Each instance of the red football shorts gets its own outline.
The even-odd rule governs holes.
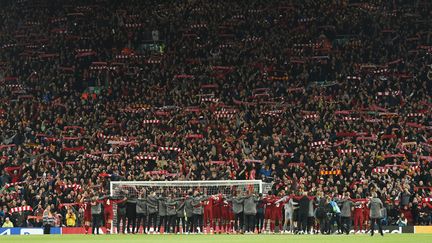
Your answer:
[[[221,219],[222,218],[222,214],[221,210],[222,211],[221,207],[215,206],[217,207],[213,207],[212,214],[213,214],[213,218],[217,219]]]
[[[105,222],[109,220],[111,220],[112,222],[113,218],[113,212],[111,211],[105,211],[104,214],[104,218]]]

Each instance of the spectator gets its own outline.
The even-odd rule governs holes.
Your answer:
[[[267,164],[260,170],[259,174],[265,177],[266,178],[271,176],[272,170],[270,169],[268,164]]]
[[[9,217],[7,217],[6,216],[5,221],[2,226],[4,228],[10,228],[14,227],[13,223],[10,221]]]
[[[412,202],[411,209],[411,213],[413,221],[413,225],[418,225],[420,220],[420,214],[419,209],[420,205],[418,203],[418,199],[416,198],[414,198]]]
[[[75,227],[76,225],[76,214],[72,211],[73,210],[69,208],[67,211],[66,218],[66,226],[69,227]]]
[[[4,220],[6,215],[7,209],[5,206],[1,211],[0,209],[0,225],[4,224],[3,223],[3,219]]]
[[[9,215],[12,222],[24,225],[27,214],[40,214],[35,208],[51,206],[54,215],[66,213],[59,203],[72,203],[76,212],[85,204],[78,204],[84,193],[108,192],[110,180],[167,180],[248,179],[259,178],[274,184],[275,195],[288,188],[294,193],[305,191],[327,195],[349,193],[363,199],[369,196],[373,184],[385,204],[392,205],[388,212],[389,224],[396,224],[397,217],[402,211],[410,223],[417,220],[415,197],[420,204],[431,198],[432,178],[431,147],[431,121],[432,61],[429,26],[421,23],[429,23],[432,5],[409,1],[399,4],[391,4],[387,1],[364,0],[359,3],[293,0],[287,5],[286,1],[200,1],[197,8],[195,2],[183,1],[174,4],[131,0],[118,2],[90,0],[82,3],[40,0],[33,4],[31,12],[22,14],[22,1],[6,1],[0,10],[0,164],[0,185],[5,196],[0,200],[0,207],[12,208],[24,206],[27,200],[33,210]],[[77,215],[79,223],[85,221],[83,213]],[[400,201],[401,207],[392,207],[395,201]],[[37,38],[25,38],[37,33]]]
[[[49,204],[44,211],[43,214],[43,220],[44,234],[50,234],[51,228],[54,225],[55,221],[54,217],[52,214],[51,210],[51,206]]]
[[[431,209],[428,205],[424,203],[422,206],[422,207],[419,214],[420,220],[420,224],[423,225],[430,225],[431,223],[432,218]]]
[[[408,221],[404,214],[402,212],[397,222],[397,225],[400,227],[404,227],[408,225]]]

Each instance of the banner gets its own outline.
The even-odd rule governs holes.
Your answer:
[[[432,226],[414,226],[414,233],[417,234],[432,234]]]
[[[407,226],[403,227],[393,226],[383,226],[383,230],[385,234],[400,234],[404,233],[428,234],[432,233],[432,226]],[[43,228],[20,228],[16,227],[14,228],[0,228],[0,236],[3,235],[43,235]],[[85,227],[52,227],[50,233],[53,234],[86,234]],[[100,231],[101,235],[106,233],[106,228],[101,226]],[[360,232],[364,234],[369,234],[371,230],[364,230]],[[354,234],[354,230],[351,230],[350,234]],[[377,230],[376,230],[375,234],[379,234]]]
[[[16,227],[12,228],[0,228],[0,235],[43,235],[43,228],[21,228]],[[51,234],[62,234],[62,229],[58,227],[52,227],[50,231]]]
[[[63,227],[62,230],[62,234],[85,234],[87,233],[84,227]],[[106,228],[104,227],[100,227],[99,230],[100,234],[105,234],[106,232]]]
[[[407,226],[403,227],[395,226],[382,226],[384,234],[395,234],[410,233],[414,233],[414,226]],[[367,234],[371,233],[370,232],[369,228],[368,230],[363,230],[359,232],[366,234]],[[379,233],[377,227],[375,229],[375,234],[378,235]],[[355,233],[353,229],[352,231],[351,229],[350,234],[354,234]]]

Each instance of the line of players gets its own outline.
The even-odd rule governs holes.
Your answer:
[[[118,192],[116,197],[109,196],[85,198],[83,204],[85,209],[84,216],[84,224],[87,233],[91,224],[93,234],[98,233],[102,218],[109,234],[113,220],[113,204],[117,204],[116,228],[118,233],[185,233],[244,233],[265,232],[272,233],[281,231],[283,233],[310,233],[319,231],[315,230],[319,223],[321,233],[325,234],[334,231],[330,228],[336,223],[338,227],[338,232],[349,232],[351,225],[351,215],[343,222],[347,215],[341,215],[341,209],[329,206],[333,200],[339,201],[340,206],[345,202],[350,202],[348,205],[353,214],[355,230],[362,230],[364,223],[368,221],[369,215],[365,200],[350,199],[347,193],[343,198],[337,197],[333,199],[319,194],[315,197],[308,197],[306,192],[296,196],[287,195],[283,192],[277,196],[269,192],[266,196],[255,194],[248,190],[243,191],[234,190],[230,193],[225,193],[221,191],[217,194],[208,196],[198,190],[183,192],[179,189],[162,190],[158,189],[148,193],[144,190],[137,191],[135,187],[127,186]],[[325,203],[322,217],[318,215],[320,201]],[[279,228],[283,223],[283,229]]]

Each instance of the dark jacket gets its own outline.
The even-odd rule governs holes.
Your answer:
[[[139,198],[138,200],[137,198],[136,210],[137,214],[142,214],[146,215],[147,213],[147,199],[145,198]]]
[[[185,201],[179,200],[177,200],[176,202],[177,206],[176,204],[177,217],[185,217]]]
[[[165,216],[167,215],[166,198],[161,196],[159,197],[158,198],[158,215],[161,216]]]
[[[262,199],[259,199],[259,200],[257,204],[257,213],[260,214],[264,214],[264,208],[265,204]]]
[[[150,196],[152,195],[148,196],[146,201],[147,205],[148,214],[153,214],[158,212],[158,198],[155,196]]]
[[[306,196],[304,196],[300,198],[299,203],[299,214],[304,215],[308,215],[309,209],[309,203],[310,199]]]
[[[121,216],[127,215],[126,214],[126,201],[121,201],[123,202],[119,202],[117,205],[117,214]]]
[[[166,207],[166,215],[168,216],[172,216],[177,215],[177,212],[176,207],[177,203],[176,200],[169,198],[168,198],[165,203]]]
[[[126,202],[126,213],[127,217],[135,217],[136,215],[136,208],[137,200],[135,199],[128,199]]]
[[[188,218],[192,217],[193,213],[194,206],[193,208],[192,204],[193,198],[191,197],[187,197],[184,202],[185,213]]]
[[[321,219],[325,217],[327,212],[326,211],[326,199],[322,197],[318,199],[318,204],[316,212],[316,218]]]

